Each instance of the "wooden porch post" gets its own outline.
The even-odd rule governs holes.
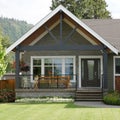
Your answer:
[[[106,50],[103,50],[103,84],[102,84],[104,89],[108,89],[108,82],[107,71],[108,73],[107,68],[108,56]]]
[[[77,54],[76,59],[76,91],[80,86],[81,88],[80,84],[79,77],[79,56]],[[80,62],[80,64],[81,64],[81,63]]]
[[[17,88],[19,88],[20,84],[19,76],[20,68],[20,62],[19,64],[20,58],[20,54],[19,47],[16,47],[15,58],[16,66],[15,73],[16,87]]]

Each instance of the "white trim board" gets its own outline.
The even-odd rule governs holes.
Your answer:
[[[85,88],[81,86],[81,59],[85,59],[83,58],[88,59],[98,59],[99,57],[100,61],[101,69],[101,74],[100,87],[96,87],[98,88],[102,88],[102,81],[103,67],[103,57],[101,56],[95,56],[93,55],[89,56],[91,55],[88,55],[84,56],[79,56],[79,83],[78,81],[79,85],[78,84],[79,88]]]
[[[113,59],[113,88],[115,91],[115,76],[120,76],[120,74],[116,74],[115,71],[115,58],[120,58],[120,56],[114,56]]]
[[[19,39],[14,43],[6,50],[6,54],[7,54],[11,51],[17,46],[21,43],[29,36],[38,29],[46,22],[51,18],[57,13],[61,10],[62,11],[66,14],[72,19],[86,30],[96,38],[102,43],[105,45],[112,51],[116,54],[118,54],[119,50],[118,52],[118,49],[117,49],[104,39],[90,28],[79,19],[64,7],[61,5],[58,6],[58,7],[45,17],[38,23],[30,30]]]

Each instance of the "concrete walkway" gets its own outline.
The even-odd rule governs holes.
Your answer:
[[[120,106],[112,105],[107,105],[100,101],[95,102],[97,101],[78,101],[74,103],[76,104],[75,105],[83,106],[87,107],[91,107],[102,108],[120,108]]]

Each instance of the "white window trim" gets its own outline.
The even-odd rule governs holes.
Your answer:
[[[115,60],[116,58],[120,58],[120,56],[114,56],[113,59],[114,57],[113,61],[114,61],[113,63],[114,67],[113,65],[114,69],[114,76],[120,76],[120,74],[116,74],[115,71],[116,73],[115,69]]]
[[[78,84],[79,88],[83,88],[85,87],[82,87],[81,82],[81,59],[85,59],[83,58],[88,59],[95,59],[99,58],[100,59],[101,69],[101,76],[100,83],[100,87],[96,87],[98,88],[102,88],[102,82],[103,68],[103,57],[101,56],[87,55],[85,56],[79,56],[79,83],[78,81],[79,86]]]
[[[66,58],[73,58],[73,75],[77,75],[76,74],[76,60],[75,56],[31,56],[30,60],[31,62],[31,71],[30,69],[31,75],[31,82],[34,82],[33,78],[32,74],[33,76],[33,59],[39,58],[42,59],[42,65],[41,65],[42,67],[43,65],[42,70],[41,72],[43,76],[44,72],[44,60],[46,58],[62,58],[63,59],[62,62],[66,62],[63,60]],[[63,73],[61,74],[65,74],[65,66],[63,63],[62,71]],[[75,79],[77,78],[75,76],[72,78],[74,79],[70,81],[73,82],[77,81]]]
[[[120,56],[114,56],[113,59],[113,88],[115,91],[115,78],[116,76],[120,76],[120,74],[116,74],[115,71],[116,73],[115,68],[115,60],[116,58],[120,58]]]

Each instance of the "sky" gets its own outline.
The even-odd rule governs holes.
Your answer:
[[[20,20],[22,20],[26,21],[31,24],[36,24],[38,22],[44,17],[52,11],[50,10],[51,2],[53,0],[0,0],[0,16],[4,17],[13,18]],[[120,0],[105,0],[108,6],[107,8],[111,13],[112,17],[115,19],[120,19]]]

